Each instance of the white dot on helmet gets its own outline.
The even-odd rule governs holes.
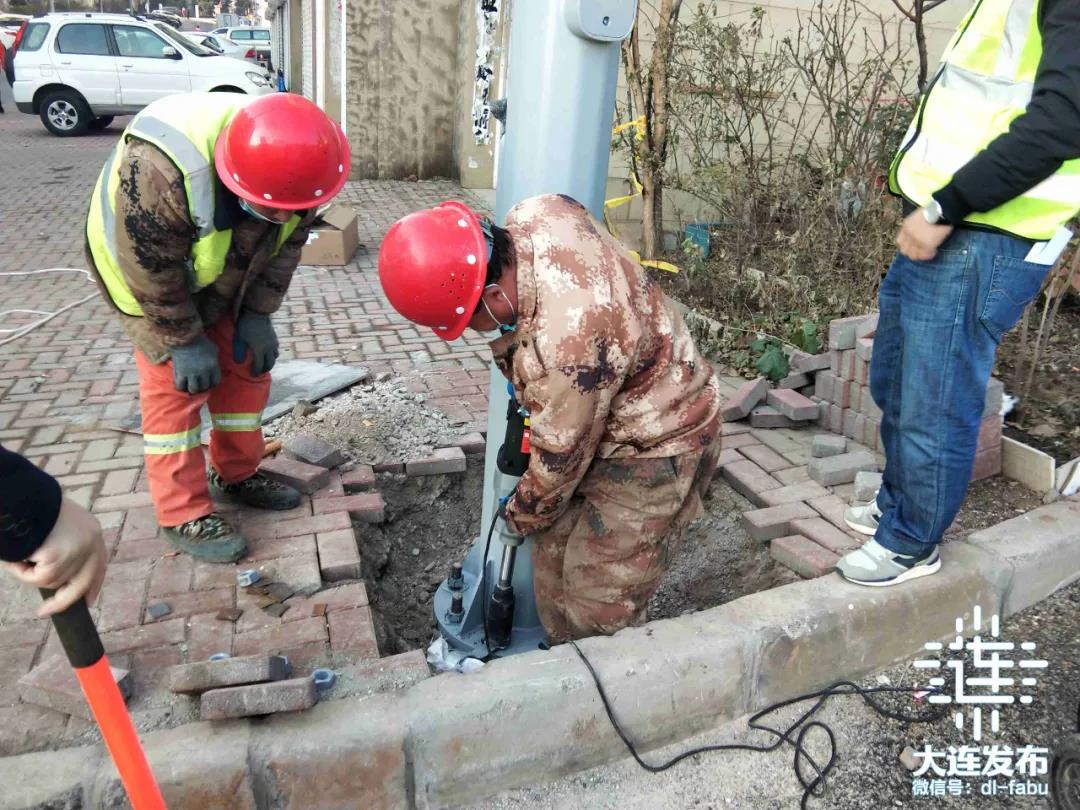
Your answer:
[[[240,182],[240,179],[238,174],[236,173],[233,174],[234,179],[236,182]]]
[[[343,165],[341,164],[339,164],[338,168],[338,172],[341,173],[343,172]]]
[[[460,306],[458,306],[455,311],[456,311],[456,314],[460,315],[465,313],[465,308]]]
[[[324,193],[322,189],[316,189],[314,192],[314,196],[317,197],[321,197]]]
[[[466,258],[467,263],[471,265],[476,264],[476,256],[472,254],[468,254]]]
[[[264,193],[263,195],[264,199],[269,200],[273,200],[272,196],[268,193]]]
[[[457,221],[458,226],[463,228],[467,227],[467,221],[463,218]]]

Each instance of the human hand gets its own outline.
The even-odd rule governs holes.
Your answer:
[[[253,376],[258,376],[271,370],[275,364],[279,354],[279,343],[271,322],[270,316],[244,312],[238,319],[234,338],[234,362],[243,362],[249,348],[252,352],[251,371]]]
[[[931,261],[937,254],[938,248],[953,233],[953,226],[942,224],[930,224],[921,209],[913,212],[906,217],[896,238],[896,243],[901,253],[906,257],[914,261]]]
[[[179,391],[193,394],[204,393],[220,383],[221,377],[217,346],[205,335],[201,335],[196,341],[185,346],[177,346],[170,349],[175,388]]]
[[[91,605],[99,592],[105,573],[106,551],[99,522],[90,512],[65,496],[55,526],[42,545],[24,562],[4,562],[3,566],[18,580],[30,586],[55,590],[55,594],[43,602],[37,614],[43,618],[61,612],[84,596]]]

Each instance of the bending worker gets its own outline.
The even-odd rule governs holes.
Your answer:
[[[276,94],[256,98],[224,93],[171,96],[148,106],[132,120],[99,177],[87,220],[88,256],[103,292],[135,347],[149,486],[159,523],[171,544],[201,560],[236,561],[247,550],[244,537],[214,510],[213,498],[282,511],[299,505],[299,493],[256,472],[264,450],[260,415],[267,401],[279,345],[269,317],[279,308],[297,264],[316,208],[333,198],[345,184],[351,155],[341,128],[312,103],[296,95]],[[200,408],[209,407],[212,423],[209,474],[202,454]]]
[[[713,370],[698,352],[681,317],[634,258],[577,202],[565,196],[546,195],[526,200],[508,212],[505,230],[478,219],[466,205],[452,202],[405,217],[389,229],[379,253],[379,273],[384,292],[397,312],[452,342],[467,328],[504,333],[491,344],[494,360],[513,385],[515,397],[531,414],[531,461],[505,511],[509,529],[534,540],[534,589],[541,621],[551,642],[608,633],[641,621],[688,523],[702,512],[702,499],[715,470],[720,449],[719,390]]]

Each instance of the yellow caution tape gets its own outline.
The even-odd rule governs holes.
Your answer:
[[[605,223],[610,233],[614,236],[619,237],[618,230],[609,214],[610,210],[626,205],[642,194],[643,188],[635,173],[631,172],[628,179],[633,189],[633,193],[605,200],[603,214]],[[635,139],[641,141],[645,136],[645,116],[643,115],[630,121],[616,126],[612,131],[613,137],[632,127],[636,129]],[[681,268],[669,262],[657,260],[642,260],[638,251],[628,251],[643,267],[650,267],[673,273],[679,273]]]

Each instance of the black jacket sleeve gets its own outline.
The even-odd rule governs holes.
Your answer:
[[[957,223],[973,212],[987,212],[1023,193],[1055,173],[1065,161],[1080,157],[1080,3],[1075,0],[1042,0],[1039,24],[1043,42],[1043,53],[1034,84],[1033,96],[1025,113],[1015,119],[1009,129],[958,171],[950,183],[934,195],[949,222]]]
[[[24,561],[37,550],[52,530],[59,515],[62,495],[60,486],[56,480],[19,455],[0,447],[0,561]]]

